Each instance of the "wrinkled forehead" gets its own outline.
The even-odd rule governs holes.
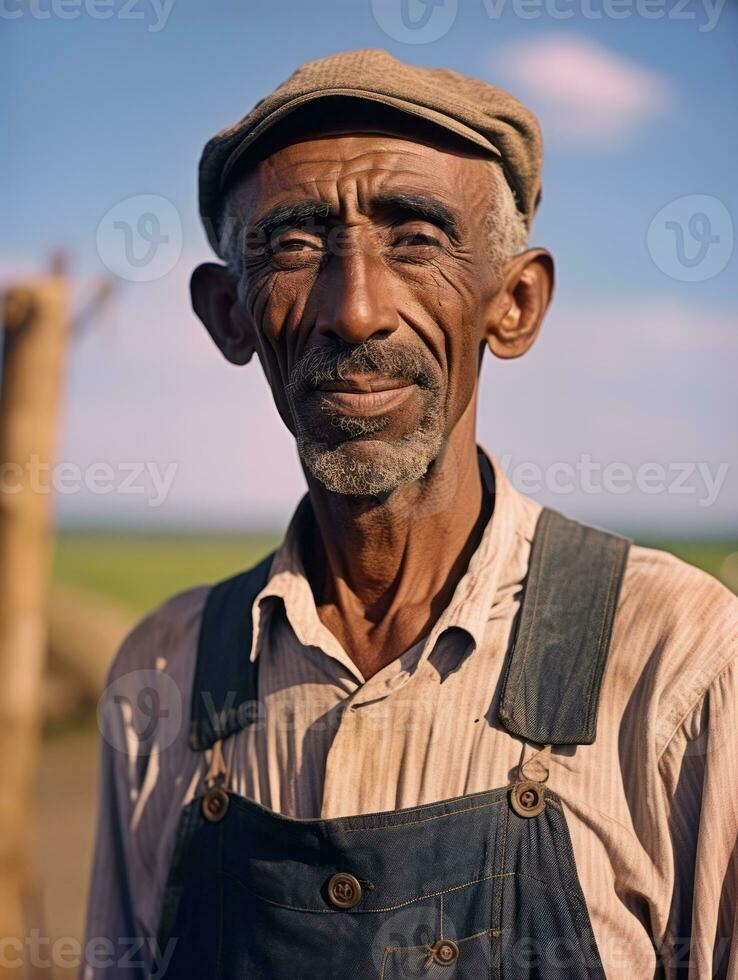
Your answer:
[[[372,199],[391,192],[430,195],[450,205],[463,214],[465,210],[479,207],[481,194],[488,195],[491,189],[489,174],[490,158],[444,139],[410,138],[385,127],[383,131],[352,131],[350,126],[336,124],[319,132],[303,132],[293,141],[276,149],[240,178],[231,193],[231,199],[241,212],[245,210],[253,214],[293,199],[315,198],[330,204],[337,213],[354,207],[364,211]]]

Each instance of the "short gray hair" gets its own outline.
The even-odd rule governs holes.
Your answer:
[[[505,177],[500,164],[496,161],[490,161],[492,180],[492,206],[489,211],[486,222],[490,254],[496,273],[500,274],[505,262],[526,249],[528,241],[528,230],[525,218],[518,208],[514,192]],[[245,230],[234,208],[234,192],[227,192],[224,200],[219,238],[219,254],[237,281],[241,278],[243,266],[243,234]]]
[[[509,259],[526,250],[528,243],[528,227],[524,216],[518,208],[515,195],[503,173],[501,165],[494,161],[490,163],[493,187],[492,206],[489,210],[486,221],[488,240],[492,261],[498,274]]]

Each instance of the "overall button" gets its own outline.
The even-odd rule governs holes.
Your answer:
[[[454,964],[458,958],[459,954],[459,947],[455,942],[449,939],[442,939],[434,943],[431,949],[433,959],[437,964],[448,966]]]
[[[524,781],[515,785],[511,792],[511,805],[514,811],[521,817],[530,818],[537,816],[542,812],[545,806],[545,799],[543,785],[530,781]]]
[[[350,909],[357,905],[362,896],[362,887],[358,880],[352,875],[348,873],[336,873],[329,879],[327,890],[329,901],[338,909]]]
[[[221,787],[211,787],[205,794],[202,800],[201,808],[203,816],[210,822],[218,822],[224,818],[229,807],[229,798],[227,792]]]

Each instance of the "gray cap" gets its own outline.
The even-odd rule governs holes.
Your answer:
[[[329,98],[356,99],[389,107],[425,120],[455,134],[499,159],[504,173],[515,194],[517,205],[530,227],[541,193],[542,137],[536,116],[509,93],[491,84],[449,70],[408,65],[379,48],[343,52],[303,64],[288,79],[263,99],[240,121],[224,129],[208,141],[202,153],[199,170],[199,209],[210,243],[217,253],[223,194],[234,178],[264,157],[265,134],[273,135],[278,123],[317,100]]]

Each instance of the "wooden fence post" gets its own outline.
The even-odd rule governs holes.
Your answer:
[[[31,976],[34,967],[12,965],[27,958],[25,940],[32,923],[30,911],[34,894],[32,848],[35,826],[33,799],[39,747],[41,688],[47,641],[47,594],[52,544],[51,521],[51,478],[62,377],[69,334],[68,284],[60,268],[59,274],[10,289],[3,298],[2,322],[4,335],[0,397],[0,932],[4,945],[4,965],[0,962],[0,975]]]

